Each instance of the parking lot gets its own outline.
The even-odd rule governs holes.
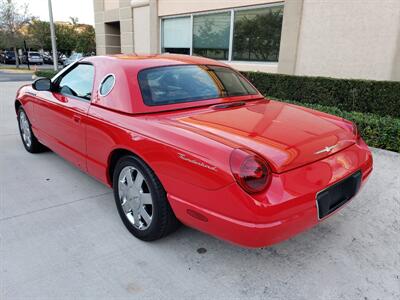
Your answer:
[[[42,298],[59,299],[86,298],[90,299],[131,298],[205,299],[210,298],[230,299],[234,298],[283,299],[400,299],[400,154],[373,149],[375,169],[367,185],[351,203],[336,215],[304,233],[278,245],[260,249],[247,249],[235,246],[184,226],[173,234],[157,242],[147,243],[135,239],[124,227],[117,214],[111,190],[75,168],[52,152],[33,155],[25,151],[19,137],[13,105],[16,90],[24,82],[0,82],[0,299]]]

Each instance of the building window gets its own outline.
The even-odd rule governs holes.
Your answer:
[[[230,12],[224,13],[217,13],[206,15],[199,15],[193,16],[193,54],[215,59],[228,60],[229,54],[230,25],[231,21]]]
[[[191,44],[191,17],[181,17],[179,18],[164,19],[162,22],[162,52],[176,53],[181,54],[190,54]]]
[[[161,38],[161,52],[198,55],[214,59],[233,61],[278,62],[283,15],[283,3],[278,3],[260,7],[242,8],[225,10],[221,12],[192,14],[188,16],[170,17],[162,19]]]
[[[233,50],[233,60],[254,61],[259,61],[276,62],[278,61],[283,15],[283,6],[278,6],[276,7],[263,8],[259,9],[245,10],[235,12],[234,23]]]

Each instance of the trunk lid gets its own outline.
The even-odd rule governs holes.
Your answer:
[[[249,101],[243,105],[220,109],[211,107],[205,110],[193,111],[187,114],[167,118],[172,122],[179,122],[179,126],[183,126],[187,129],[233,146],[246,148],[256,152],[266,158],[274,172],[279,173],[322,159],[355,143],[355,138],[350,123],[340,118],[299,106],[271,100]]]

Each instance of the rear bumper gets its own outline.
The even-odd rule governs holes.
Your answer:
[[[361,188],[365,183],[372,170],[372,156],[364,142],[360,140],[360,143],[315,163],[281,174],[274,174],[271,185],[266,193],[252,197],[241,190],[236,183],[217,191],[208,192],[194,191],[184,200],[173,195],[168,195],[172,207],[177,217],[185,224],[225,240],[247,247],[261,247],[271,245],[283,241],[312,227],[338,211],[345,205],[319,221],[316,200],[318,192],[340,181],[344,178],[360,170],[362,174]],[[204,199],[205,206],[198,199]],[[194,197],[197,197],[193,201],[189,201]]]
[[[179,215],[190,214],[194,218],[192,210],[200,214],[200,219],[197,221],[190,220],[186,217],[182,218],[178,217],[184,224],[210,234],[227,241],[246,247],[257,248],[271,245],[287,239],[295,235],[312,227],[318,223],[316,216],[317,211],[316,208],[308,208],[286,219],[277,221],[270,223],[254,223],[242,221],[224,216],[216,213],[193,205],[173,196],[169,196],[169,199],[172,204],[175,214]]]

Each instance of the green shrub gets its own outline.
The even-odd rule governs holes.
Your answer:
[[[353,79],[338,79],[322,77],[312,77],[287,75],[256,72],[242,72],[264,95],[281,99],[290,99],[303,103],[320,104],[326,106],[336,107],[342,110],[364,112],[385,116],[400,117],[400,82],[388,81],[357,80]]]
[[[50,79],[58,73],[57,71],[51,70],[37,70],[35,73],[36,76],[39,77],[45,77]]]
[[[283,101],[317,110],[338,116],[354,122],[357,126],[362,137],[366,142],[370,146],[398,152],[400,152],[400,120],[399,118],[379,116],[379,115],[368,113],[364,113],[352,111],[353,112],[344,111],[335,107],[324,106],[319,104],[302,103],[302,102],[287,100],[283,100]]]

